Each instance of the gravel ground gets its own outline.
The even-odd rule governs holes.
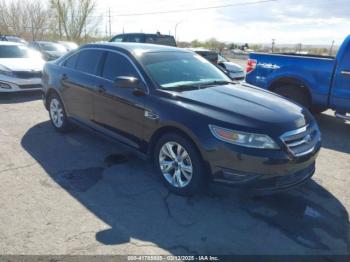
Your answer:
[[[323,148],[318,159],[316,173],[312,181],[290,191],[276,195],[257,198],[252,198],[239,191],[218,185],[212,185],[206,194],[190,198],[183,198],[170,194],[155,175],[150,164],[135,157],[131,152],[83,130],[77,129],[71,133],[64,135],[55,132],[49,122],[48,114],[36,94],[0,96],[0,254],[62,255],[69,254],[148,254],[217,254],[349,254],[349,222],[348,211],[350,207],[350,124],[333,117],[330,111],[317,117],[323,134]]]

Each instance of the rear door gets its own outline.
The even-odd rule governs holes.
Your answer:
[[[62,93],[67,112],[71,116],[83,122],[88,122],[92,120],[93,114],[93,98],[97,88],[96,79],[97,71],[104,51],[90,49],[92,50],[83,50],[74,55],[66,60],[63,64],[65,68],[64,72],[61,76],[61,84],[63,88]]]
[[[333,87],[331,93],[331,107],[338,110],[342,110],[350,113],[350,50],[347,50],[342,57],[338,66],[335,72],[333,83]]]
[[[145,118],[144,100],[147,96],[147,90],[145,86],[144,95],[142,95],[131,88],[123,88],[119,87],[114,84],[114,79],[119,76],[136,77],[142,82],[142,77],[138,72],[132,61],[125,55],[116,52],[107,52],[102,68],[101,77],[98,81],[98,84],[100,92],[96,93],[94,104],[94,122],[106,131],[112,132],[115,137],[121,141],[131,146],[138,148],[141,146],[143,134],[143,129]]]

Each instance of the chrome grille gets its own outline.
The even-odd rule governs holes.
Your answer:
[[[281,138],[283,142],[291,153],[295,156],[299,157],[302,156],[312,153],[314,151],[317,144],[320,140],[320,133],[317,126],[313,125],[314,126],[306,126],[302,128],[288,132],[282,135]]]

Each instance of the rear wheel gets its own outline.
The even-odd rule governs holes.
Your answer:
[[[57,94],[54,94],[50,95],[48,103],[49,107],[49,113],[51,121],[52,124],[57,131],[62,132],[67,132],[69,129],[69,124],[63,104],[61,100],[58,96]]]
[[[187,138],[178,134],[167,134],[161,137],[156,146],[154,152],[154,164],[162,180],[172,193],[189,196],[200,192],[204,187],[206,183],[205,175],[205,171],[203,167],[203,162],[200,155],[196,149],[195,145]]]
[[[310,111],[311,109],[311,102],[307,93],[306,93],[297,86],[291,85],[285,85],[275,88],[273,91],[278,94],[296,102],[309,109]]]

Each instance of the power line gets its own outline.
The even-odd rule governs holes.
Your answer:
[[[128,16],[138,16],[151,15],[162,14],[177,13],[195,11],[200,11],[204,10],[217,9],[231,7],[240,6],[244,6],[260,4],[271,2],[276,2],[280,0],[258,0],[260,1],[246,2],[238,3],[221,5],[202,7],[197,8],[177,9],[173,10],[157,11],[152,12],[136,13],[128,13],[114,14],[113,16],[123,17]]]

